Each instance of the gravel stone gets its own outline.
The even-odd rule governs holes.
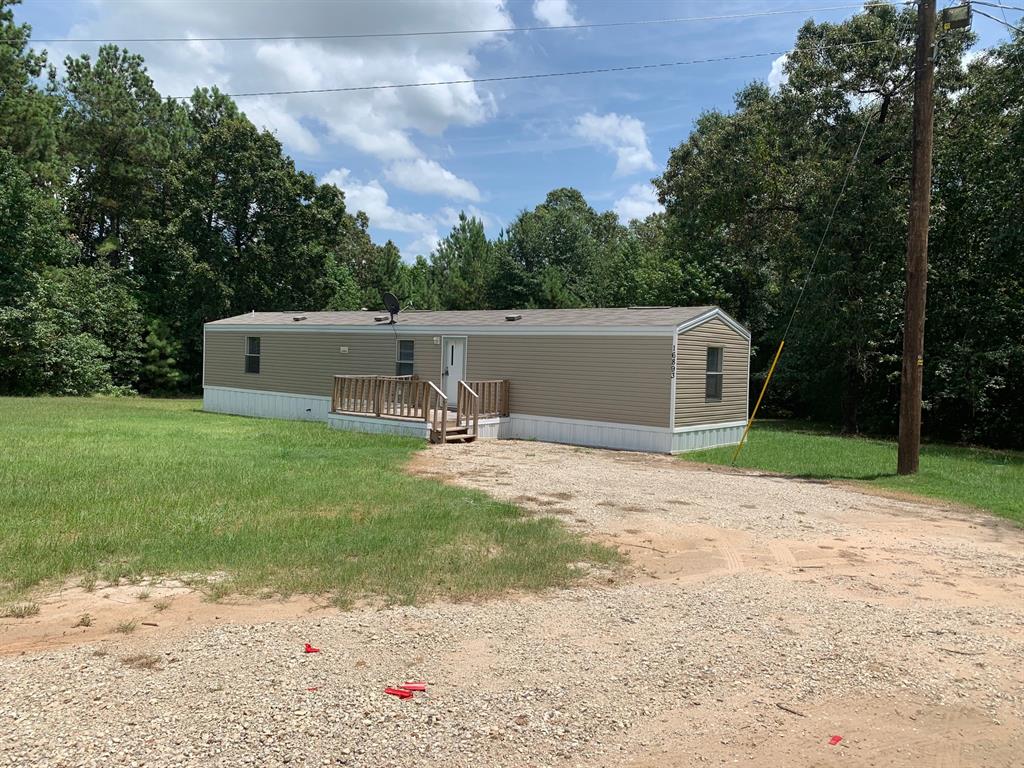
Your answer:
[[[206,626],[0,658],[0,766],[643,766],[719,764],[784,765],[922,765],[952,756],[946,764],[1019,766],[1024,749],[1024,541],[1020,529],[955,509],[883,499],[825,485],[703,470],[667,459],[533,444],[498,442],[432,449],[416,468],[522,502],[533,514],[555,514],[569,524],[635,555],[632,570],[595,574],[573,589],[469,603],[359,610],[306,619]],[[428,691],[405,701],[383,694],[384,687],[412,679],[428,681]],[[153,666],[126,664],[123,658],[156,656]],[[826,744],[832,734],[844,735],[839,747]],[[306,641],[322,652],[303,654]]]

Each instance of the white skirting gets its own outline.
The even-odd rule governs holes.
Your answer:
[[[206,386],[203,392],[203,410],[212,412],[248,416],[277,418],[295,420],[326,421],[330,408],[330,398],[326,397]]]
[[[347,431],[357,431],[375,434],[388,434],[429,439],[430,427],[425,421],[419,421],[377,418],[373,416],[364,416],[349,414],[330,413],[327,417],[327,422],[330,427]]]
[[[707,425],[686,428],[682,430],[673,431],[671,453],[678,453],[738,444],[741,438],[746,421],[727,424]]]
[[[350,431],[359,431],[377,434],[388,434],[418,437],[429,440],[430,434],[430,426],[427,422],[398,419],[379,418],[372,416],[330,413],[327,417],[327,423],[333,428]],[[481,419],[479,423],[479,438],[498,438],[499,434],[500,419],[496,418]]]
[[[479,438],[528,439],[592,447],[660,453],[677,453],[739,443],[745,422],[694,426],[674,429],[573,419],[545,417],[514,413],[508,417],[481,419]],[[205,387],[203,408],[208,411],[249,416],[322,421],[338,429],[429,438],[429,426],[424,422],[383,419],[367,416],[329,413],[330,397],[323,397],[216,387]]]
[[[584,446],[657,453],[678,453],[739,443],[745,421],[716,425],[703,425],[674,429],[614,423],[544,417],[513,413],[509,418],[503,419],[498,436],[502,438],[530,439]]]
[[[479,431],[478,435],[481,439],[488,438],[494,439],[504,437],[502,433],[504,426],[508,419],[495,417],[486,419],[481,418],[479,422]]]
[[[514,413],[507,418],[499,431],[501,438],[528,439],[584,446],[636,451],[668,453],[671,435],[669,429],[643,426],[572,419],[545,417]]]

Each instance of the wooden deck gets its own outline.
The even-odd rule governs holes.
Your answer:
[[[459,381],[458,396],[455,404],[432,382],[412,376],[335,376],[331,402],[331,413],[410,422],[425,422],[430,425],[430,438],[432,442],[473,442],[479,434],[479,419],[509,415],[509,380]]]

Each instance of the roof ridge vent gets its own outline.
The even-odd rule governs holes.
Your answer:
[[[672,306],[664,305],[635,305],[631,306],[628,306],[627,309],[632,310],[659,310],[672,309]]]
[[[505,320],[510,322],[515,321],[522,319],[522,315],[517,313],[505,314]]]

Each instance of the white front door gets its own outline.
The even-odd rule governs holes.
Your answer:
[[[443,337],[443,359],[442,363],[443,389],[448,398],[449,407],[454,408],[457,402],[459,381],[465,379],[465,337]]]

